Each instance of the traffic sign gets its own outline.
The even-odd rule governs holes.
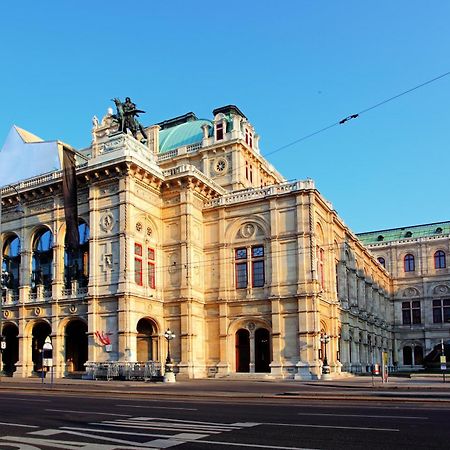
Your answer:
[[[1,341],[1,348],[0,346],[1,350],[7,349],[6,348],[6,343],[5,341]]]

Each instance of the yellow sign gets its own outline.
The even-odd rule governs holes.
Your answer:
[[[445,355],[441,355],[440,358],[440,363],[442,364],[446,364],[446,357]]]

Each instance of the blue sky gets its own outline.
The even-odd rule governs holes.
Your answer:
[[[326,1],[314,0],[201,2],[173,0],[169,2],[143,0],[98,2],[27,1],[0,3],[0,83],[3,103],[0,118],[0,142],[5,139],[11,126],[15,124],[47,140],[61,139],[80,149],[89,145],[92,115],[101,117],[112,104],[110,98],[130,96],[139,107],[147,111],[142,120],[146,126],[193,110],[201,118],[211,118],[213,108],[235,103],[247,116],[261,136],[262,153],[269,153],[306,135],[450,70],[450,34],[448,30],[450,2],[431,0]],[[436,82],[367,113],[352,121],[268,156],[269,161],[288,179],[313,178],[320,192],[330,201],[347,224],[356,232],[432,222],[450,219],[448,168],[450,164],[450,75]]]

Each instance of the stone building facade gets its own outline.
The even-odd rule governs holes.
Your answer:
[[[319,379],[325,352],[333,374],[365,371],[386,352],[392,365],[394,346],[391,318],[393,286],[388,273],[345,225],[329,202],[320,195],[312,180],[288,182],[261,156],[256,131],[238,107],[230,106],[215,109],[212,120],[198,120],[192,112],[147,128],[148,140],[144,143],[117,131],[109,113],[93,126],[91,147],[82,150],[77,169],[80,249],[69,268],[64,246],[65,226],[61,171],[55,171],[3,187],[1,227],[4,280],[2,311],[2,332],[7,342],[2,364],[6,373],[23,378],[41,371],[40,350],[47,335],[53,340],[55,375],[61,377],[84,371],[86,363],[108,361],[136,362],[151,361],[164,362],[168,349],[162,333],[169,328],[176,334],[170,348],[177,376],[194,378],[257,374],[279,378]],[[326,348],[321,339],[325,334],[331,338]]]
[[[447,358],[450,358],[450,270],[448,266],[448,257],[450,250],[450,222],[441,222],[358,234],[359,239],[375,256],[392,277],[394,306],[393,327],[396,345],[395,358],[401,370],[421,369],[425,366],[430,367],[438,367],[443,343]]]

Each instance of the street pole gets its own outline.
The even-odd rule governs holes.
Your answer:
[[[167,341],[167,356],[165,364],[165,367],[164,382],[174,382],[176,381],[175,376],[172,369],[171,357],[170,352],[170,341],[175,338],[175,334],[169,329],[168,328],[164,334],[164,336]]]

